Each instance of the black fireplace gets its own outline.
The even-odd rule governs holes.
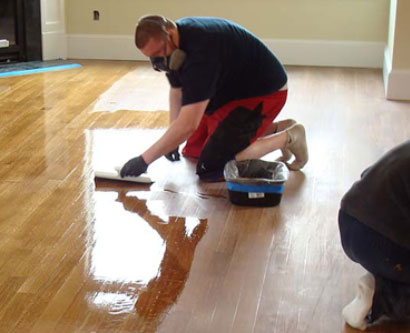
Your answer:
[[[41,29],[40,0],[0,0],[0,62],[22,62],[27,61],[42,60]]]

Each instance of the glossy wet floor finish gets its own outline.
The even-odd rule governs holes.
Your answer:
[[[337,213],[341,197],[363,170],[387,150],[410,137],[410,103],[385,101],[381,70],[289,67],[289,100],[279,119],[294,118],[306,126],[311,159],[302,172],[291,172],[280,205],[276,207],[260,208],[235,206],[230,203],[225,183],[200,183],[195,174],[195,161],[184,159],[173,164],[162,157],[148,168],[153,184],[139,184],[94,179],[94,171],[101,168],[110,170],[139,154],[163,132],[168,122],[166,80],[145,63],[127,62],[80,61],[82,68],[56,72],[0,79],[0,332],[7,332],[278,332],[355,332],[344,324],[340,311],[354,297],[357,279],[364,273],[362,268],[348,260],[342,251],[337,226]],[[410,332],[410,324],[385,321],[371,328],[370,332]]]

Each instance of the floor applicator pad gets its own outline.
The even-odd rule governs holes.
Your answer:
[[[95,177],[97,178],[101,178],[113,180],[127,181],[141,183],[153,183],[152,179],[147,175],[143,175],[136,177],[131,176],[121,177],[119,172],[121,169],[121,167],[115,167],[115,169],[111,171],[107,171],[95,170]]]

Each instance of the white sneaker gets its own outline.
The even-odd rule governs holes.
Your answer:
[[[365,274],[367,275],[362,276],[359,280],[357,288],[357,293],[355,299],[344,308],[342,313],[345,320],[351,327],[356,328],[362,330],[366,330],[367,326],[367,323],[365,319],[370,310],[372,306],[375,287],[375,277],[370,273]]]

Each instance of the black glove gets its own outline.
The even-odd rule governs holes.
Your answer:
[[[179,148],[178,146],[177,148],[170,152],[164,155],[166,158],[167,159],[172,162],[177,161],[181,160],[180,159],[180,155],[178,150]]]
[[[141,155],[139,156],[134,158],[130,160],[122,167],[120,171],[120,175],[121,177],[130,176],[136,177],[147,171],[148,165],[144,160]]]

